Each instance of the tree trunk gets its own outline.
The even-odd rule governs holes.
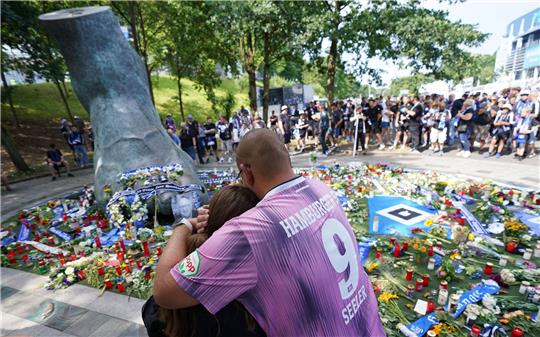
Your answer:
[[[144,22],[140,11],[139,4],[135,1],[128,1],[128,12],[130,18],[129,23],[132,31],[133,41],[134,47],[136,51],[141,57],[145,68],[149,91],[151,100],[153,105],[155,106],[155,100],[153,92],[153,87],[151,79],[151,72],[150,68],[148,64],[147,45],[145,32],[144,27]],[[140,22],[141,30],[141,36],[139,36],[139,30],[137,26],[137,22]]]
[[[265,31],[264,36],[263,44],[264,42],[263,51],[263,110],[263,120],[266,121],[268,120],[269,99],[270,79],[270,47],[271,49],[270,42],[271,44],[270,37],[270,33]]]
[[[66,111],[71,122],[72,123],[74,123],[74,118],[73,116],[66,97],[64,92],[58,79],[54,79],[54,81],[59,92],[65,107]]]
[[[178,95],[179,107],[182,120],[183,121],[185,122],[184,110],[183,106],[182,93],[182,88],[181,79],[178,75],[177,77],[177,81]]]
[[[20,128],[20,123],[17,116],[16,110],[15,110],[12,98],[12,89],[9,85],[6,79],[4,72],[2,70],[1,75],[1,79],[4,86],[4,89],[6,93],[12,114],[14,125],[18,128]]]
[[[245,67],[248,74],[249,86],[249,94],[251,114],[257,112],[257,99],[256,78],[255,55],[253,36],[252,32],[248,32],[246,37],[245,58]]]
[[[336,66],[338,55],[338,38],[337,38],[339,27],[339,18],[341,3],[339,0],[335,0],[335,11],[333,32],[331,40],[331,44],[329,54],[327,60],[327,98],[330,105],[334,100],[334,86],[335,82]]]
[[[15,166],[17,170],[25,172],[31,170],[20,154],[15,144],[7,130],[3,125],[1,128],[1,143],[6,150],[11,160]]]
[[[68,97],[69,99],[69,92],[66,85],[65,78],[63,78],[61,82],[67,99]]]
[[[153,91],[153,87],[151,75],[151,68],[148,61],[148,42],[146,34],[144,18],[138,4],[137,5],[137,11],[139,18],[141,35],[142,39],[141,54],[145,68],[148,81],[148,85],[151,99],[154,106],[155,106],[155,100]]]
[[[334,92],[335,76],[336,70],[337,48],[337,38],[332,38],[329,55],[328,54],[327,71],[327,98],[330,105],[334,100]]]

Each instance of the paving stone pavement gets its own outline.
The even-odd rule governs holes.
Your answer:
[[[50,291],[43,288],[43,284],[47,281],[47,277],[8,268],[1,268],[1,301],[0,336],[21,336],[46,337],[50,336],[105,337],[147,337],[146,330],[142,324],[141,311],[144,301],[123,295],[107,292],[101,294],[100,290],[76,284],[68,288],[55,291]]]

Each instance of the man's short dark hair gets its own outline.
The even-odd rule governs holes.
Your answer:
[[[53,143],[52,143],[48,146],[51,148],[55,148],[55,144]]]

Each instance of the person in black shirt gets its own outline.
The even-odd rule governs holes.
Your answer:
[[[366,107],[364,110],[364,114],[368,117],[367,123],[366,138],[365,142],[366,144],[366,148],[369,148],[369,141],[371,136],[374,135],[377,140],[379,148],[383,148],[382,138],[381,134],[382,130],[381,126],[382,114],[382,107],[372,98],[370,98]]]
[[[277,115],[275,115],[275,110],[272,110],[271,115],[269,118],[269,128],[273,131],[277,133],[278,131],[278,123],[279,119]]]
[[[183,122],[182,121],[180,131],[181,148],[185,152],[194,160],[196,159],[196,152],[195,148],[197,143],[196,134],[194,134],[192,128],[189,127],[187,123]]]
[[[206,148],[209,153],[207,154],[210,156],[215,155],[216,161],[219,161],[217,146],[217,138],[216,140],[217,129],[216,124],[212,122],[212,118],[208,115],[207,120],[207,121],[204,125],[206,137]]]
[[[408,135],[411,142],[411,152],[419,153],[418,148],[419,150],[420,142],[421,122],[424,111],[424,107],[422,105],[418,96],[413,97],[413,105],[412,109],[407,111],[409,121],[408,130]]]
[[[63,155],[60,150],[55,147],[55,144],[50,144],[46,154],[47,156],[47,162],[49,170],[52,176],[53,181],[57,179],[60,175],[59,170],[60,167],[65,167],[68,176],[73,177],[73,173],[72,175],[68,164],[64,159]]]

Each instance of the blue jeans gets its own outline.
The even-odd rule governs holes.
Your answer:
[[[470,151],[470,149],[471,145],[469,140],[470,136],[470,131],[469,129],[465,132],[459,133],[459,139],[461,143],[463,151]]]
[[[196,154],[195,149],[194,147],[190,147],[188,148],[183,148],[182,150],[185,152],[194,160],[196,159]]]
[[[83,167],[84,166],[88,165],[88,158],[85,146],[82,144],[77,144],[79,145],[74,145],[74,150],[76,158],[76,162],[78,162],[79,166]]]
[[[320,141],[322,148],[323,155],[324,153],[325,155],[328,150],[326,143],[326,137],[328,130],[328,128],[324,128],[320,130]]]
[[[450,121],[448,129],[448,145],[453,145],[457,138],[459,137],[456,132],[457,126],[459,119],[458,117],[455,117],[450,120]]]

